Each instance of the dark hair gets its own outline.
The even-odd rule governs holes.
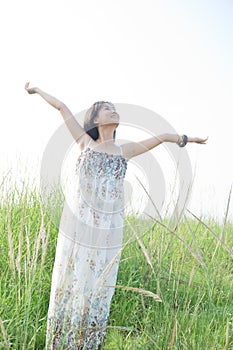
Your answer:
[[[97,102],[96,102],[87,110],[84,121],[84,129],[89,136],[94,140],[97,140],[99,136],[99,132],[97,127],[94,122],[95,117],[98,115],[99,111],[102,107],[104,104],[108,104],[114,107],[115,108],[113,104],[111,102],[103,101],[99,101]],[[114,141],[115,140],[116,134],[116,130],[114,130],[113,137]]]

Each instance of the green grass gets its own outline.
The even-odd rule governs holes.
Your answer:
[[[140,220],[133,216],[125,218],[125,246],[123,250],[119,270],[117,285],[126,288],[117,288],[112,301],[109,326],[103,350],[186,349],[190,350],[221,349],[233,349],[233,231],[231,223],[226,220],[221,225],[210,219],[203,221],[186,211],[181,221],[175,229],[166,221]],[[44,349],[46,324],[52,270],[55,253],[58,228],[52,222],[35,190],[29,190],[25,187],[21,192],[15,188],[10,189],[2,200],[0,210],[0,272],[1,276],[0,295],[0,349],[27,350],[33,349],[37,350]],[[151,296],[147,296],[146,291],[156,294],[163,301],[159,302]]]

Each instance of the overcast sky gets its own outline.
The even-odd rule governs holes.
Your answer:
[[[186,1],[138,0],[88,0],[84,1],[72,0],[46,0],[36,1],[28,0],[14,1],[10,0],[0,4],[1,60],[1,105],[2,125],[0,131],[1,162],[0,167],[3,171],[10,163],[19,170],[23,163],[23,159],[28,158],[30,163],[41,158],[50,138],[62,122],[60,115],[37,96],[30,96],[23,89],[24,83],[28,81],[64,101],[74,113],[85,110],[95,101],[104,100],[141,106],[153,111],[169,122],[178,133],[201,137],[210,136],[207,146],[188,145],[187,149],[195,174],[190,208],[196,212],[213,213],[222,216],[224,212],[233,177],[232,153],[233,79],[233,4],[231,0],[192,0]],[[124,129],[118,133],[124,138]],[[28,171],[33,173],[32,166]]]

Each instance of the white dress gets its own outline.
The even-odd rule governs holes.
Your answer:
[[[75,204],[73,209],[65,202],[60,224],[52,280],[48,317],[46,343],[46,349],[99,350],[103,343],[107,328],[111,300],[113,295],[116,282],[121,250],[124,216],[124,179],[127,166],[127,162],[123,156],[96,151],[88,146],[78,158],[76,171],[77,179],[77,186],[74,194]]]

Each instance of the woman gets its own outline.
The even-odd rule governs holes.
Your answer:
[[[205,144],[206,139],[188,137],[171,134],[164,134],[157,137],[151,137],[138,143],[130,142],[125,144],[120,147],[115,144],[115,133],[119,123],[119,116],[112,103],[101,101],[94,104],[86,113],[83,129],[65,104],[36,87],[30,88],[27,82],[24,89],[30,94],[37,93],[47,102],[55,108],[59,110],[65,122],[73,137],[80,147],[81,153],[77,161],[77,175],[78,189],[75,193],[76,206],[72,214],[66,202],[64,207],[60,223],[52,281],[48,318],[46,345],[46,349],[101,349],[107,328],[111,300],[113,295],[116,282],[121,249],[123,225],[124,200],[123,185],[128,160],[153,148],[164,142],[173,142],[184,148],[187,142],[193,142]]]

